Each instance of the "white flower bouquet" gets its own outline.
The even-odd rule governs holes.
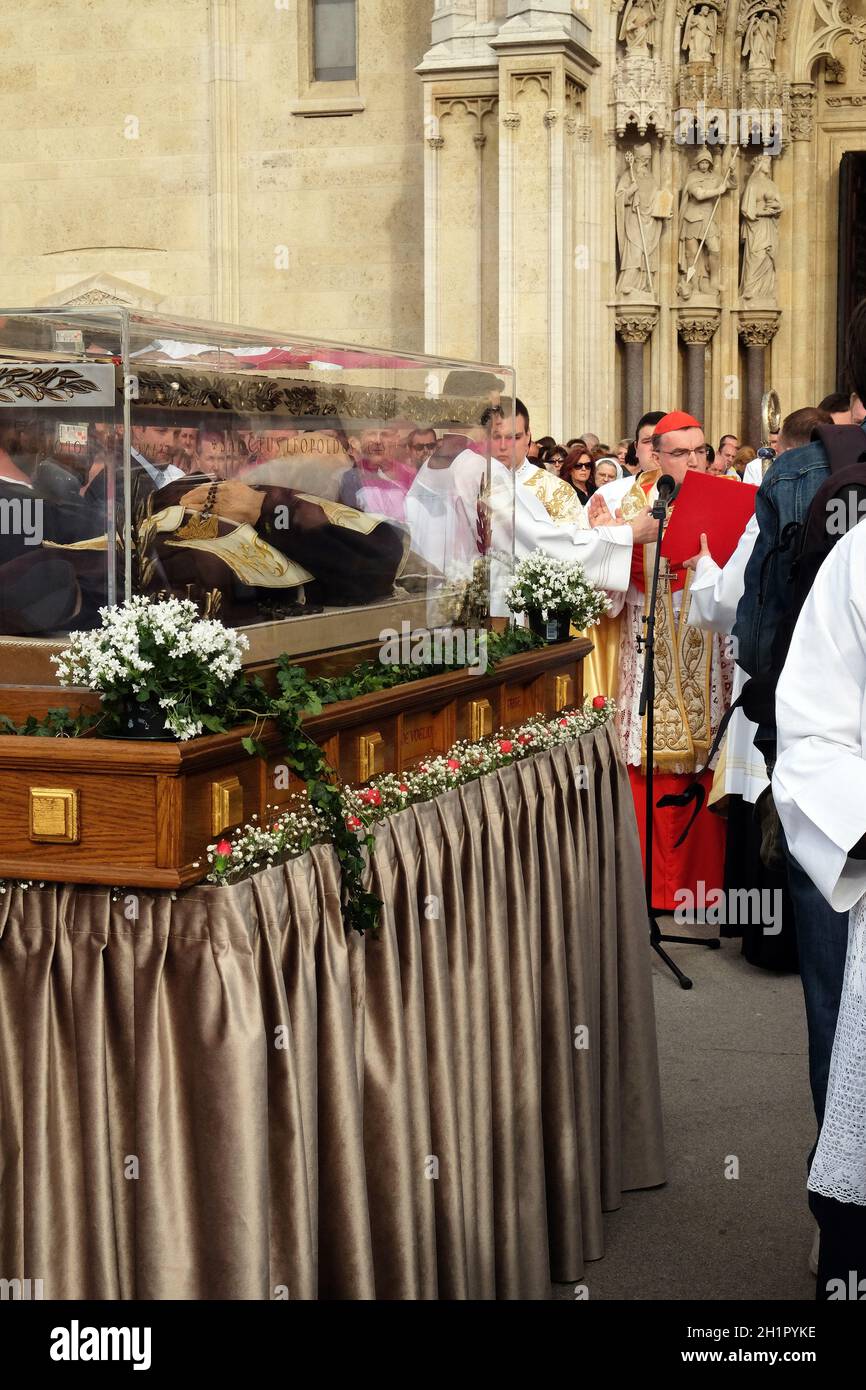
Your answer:
[[[101,628],[72,635],[68,648],[53,659],[60,684],[100,691],[104,710],[121,734],[132,721],[124,716],[137,707],[154,711],[165,733],[183,741],[204,733],[225,729],[225,714],[236,687],[242,679],[242,653],[248,646],[247,638],[213,620],[201,619],[194,602],[172,598],[156,602],[139,596],[124,604],[100,609]]]
[[[595,625],[610,608],[610,600],[604,592],[590,584],[580,563],[561,560],[553,557],[541,550],[537,550],[517,564],[512,581],[505,593],[506,602],[513,613],[537,614],[545,621],[552,616],[567,617],[576,628],[583,629]]]

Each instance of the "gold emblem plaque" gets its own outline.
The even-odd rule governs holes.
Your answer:
[[[243,818],[243,789],[238,778],[235,776],[211,783],[212,834],[217,835],[226,828],[239,824]]]
[[[66,843],[77,843],[79,839],[79,795],[77,789],[32,787],[29,791],[29,813],[30,839],[35,842]]]
[[[358,743],[359,781],[365,781],[374,776],[384,772],[384,740],[379,731],[360,736]]]
[[[555,709],[558,711],[573,703],[573,681],[571,675],[557,675],[555,679],[554,698]]]
[[[472,741],[476,741],[492,733],[493,729],[493,711],[489,699],[476,699],[469,702],[469,736]]]

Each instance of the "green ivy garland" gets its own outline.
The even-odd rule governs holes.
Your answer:
[[[325,705],[347,700],[409,682],[462,669],[453,663],[384,666],[372,661],[363,661],[342,676],[310,678],[305,668],[282,655],[277,662],[278,695],[269,695],[258,677],[249,678],[242,673],[226,689],[219,706],[198,715],[209,734],[226,732],[253,719],[254,732],[241,740],[247,754],[265,756],[266,750],[256,734],[265,721],[272,720],[280,732],[286,764],[304,784],[308,801],[326,821],[341,869],[343,917],[347,927],[361,933],[377,928],[382,901],[364,888],[364,848],[373,849],[373,834],[361,835],[347,826],[336,775],[318,745],[302,729],[302,716],[318,714]],[[0,732],[30,737],[82,737],[121,732],[120,711],[111,707],[98,714],[72,714],[68,708],[50,709],[42,720],[31,715],[19,726],[6,715],[0,715]],[[506,657],[544,644],[526,629],[513,628],[502,634],[488,633],[488,671]]]

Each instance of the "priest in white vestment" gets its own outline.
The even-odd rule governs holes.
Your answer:
[[[613,592],[623,592],[629,585],[634,542],[641,544],[653,534],[654,525],[646,508],[627,522],[618,522],[593,530],[572,487],[528,461],[525,454],[530,441],[528,416],[520,400],[486,410],[483,424],[489,434],[490,460],[469,444],[452,458],[450,450],[438,450],[419,470],[405,501],[413,550],[450,580],[468,579],[480,553],[484,513],[490,516],[491,612],[495,617],[508,615],[502,594],[510,578],[509,568],[512,546],[516,562],[540,549],[560,559],[580,562],[590,583]]]
[[[773,794],[791,853],[835,911],[850,910],[848,946],[842,994],[830,1066],[824,1118],[809,1177],[810,1204],[822,1230],[817,1284],[819,1299],[862,1298],[866,1280],[866,526],[860,524],[841,539],[821,567],[799,617],[777,689],[778,754],[773,775]]]

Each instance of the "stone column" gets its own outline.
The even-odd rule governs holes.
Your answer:
[[[433,115],[427,117],[427,127],[432,133],[427,136],[424,165],[425,281],[425,350],[432,354],[441,352],[440,305],[440,152],[444,145],[444,137],[440,135],[438,119]]]
[[[649,338],[658,320],[658,307],[654,305],[619,307],[616,313],[616,331],[624,346],[623,374],[625,391],[625,419],[619,432],[622,436],[633,434],[638,420],[644,412],[643,390],[644,380],[644,345]]]
[[[761,402],[765,389],[765,352],[777,332],[780,314],[778,310],[740,312],[738,326],[739,335],[745,347],[747,360],[745,442],[756,448],[762,443],[761,430]]]
[[[239,45],[237,0],[215,0],[210,9],[210,46],[209,97],[211,141],[210,158],[209,237],[210,242],[212,314],[215,320],[228,323],[237,322],[240,316],[240,253],[238,175],[238,117]]]
[[[817,191],[817,164],[813,133],[816,98],[815,83],[798,81],[791,86],[789,126],[792,143],[792,198],[790,211],[782,216],[782,236],[790,233],[795,242],[792,260],[791,301],[801,322],[814,324],[816,286],[812,251],[816,240],[815,216]],[[791,378],[785,389],[790,392],[787,409],[794,408],[811,397],[814,380],[813,354],[814,342],[812,333],[804,331],[791,334]]]
[[[685,409],[703,424],[705,420],[705,371],[707,347],[719,325],[720,311],[711,309],[699,310],[680,309],[678,313],[678,332],[685,344],[686,366],[686,396]]]

